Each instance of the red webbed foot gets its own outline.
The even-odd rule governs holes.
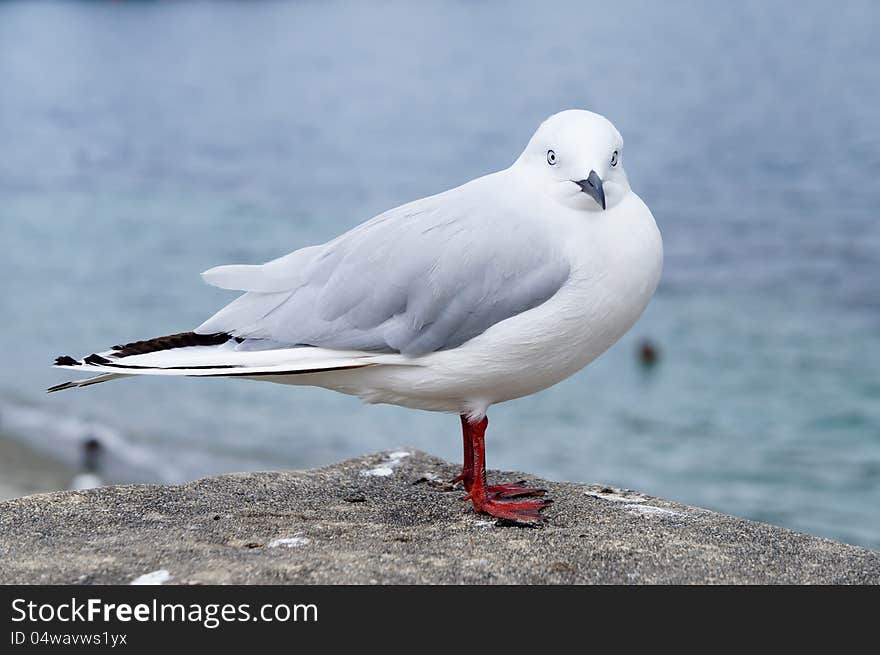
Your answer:
[[[475,511],[482,512],[503,520],[522,525],[535,525],[546,520],[539,512],[553,502],[548,500],[528,501],[522,501],[506,499],[491,499],[487,498],[483,500],[473,499]]]
[[[490,485],[486,488],[490,499],[501,499],[527,497],[544,496],[548,491],[544,489],[528,487],[525,480],[512,483],[506,483],[495,485]]]

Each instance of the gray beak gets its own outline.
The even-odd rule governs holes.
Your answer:
[[[591,171],[587,179],[574,182],[580,186],[582,191],[591,197],[601,206],[603,210],[606,208],[606,203],[602,179],[597,175],[595,171]]]

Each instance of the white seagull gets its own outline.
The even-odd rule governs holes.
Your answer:
[[[487,485],[485,471],[484,437],[490,405],[533,394],[561,381],[593,361],[626,333],[642,313],[656,289],[662,270],[662,240],[650,210],[631,189],[623,165],[623,139],[605,117],[582,109],[557,113],[542,123],[511,167],[476,179],[462,186],[391,209],[322,245],[307,247],[261,265],[221,265],[202,274],[209,285],[245,292],[193,331],[130,343],[82,358],[58,357],[56,366],[100,375],[52,387],[51,392],[136,375],[234,377],[293,385],[317,386],[360,397],[365,401],[461,415],[465,461],[456,482],[462,482],[476,511],[518,523],[536,523],[547,500],[524,500],[545,493],[518,483]]]

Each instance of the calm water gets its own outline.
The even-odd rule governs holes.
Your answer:
[[[123,341],[192,328],[233,296],[204,286],[197,273],[218,263],[262,261],[328,238],[380,211],[510,165],[542,118],[565,107],[587,107],[609,115],[627,139],[627,167],[633,186],[652,208],[665,238],[666,269],[659,293],[634,331],[590,368],[550,390],[491,411],[490,465],[562,479],[607,482],[855,543],[880,547],[880,222],[880,47],[876,4],[848,2],[829,11],[826,3],[613,3],[527,4],[467,3],[348,5],[339,2],[0,3],[0,310],[3,318],[0,429],[72,459],[82,435],[96,431],[111,448],[111,475],[119,479],[182,480],[217,471],[313,466],[374,450],[410,444],[454,460],[461,455],[457,418],[368,405],[330,392],[224,380],[128,381],[47,397],[42,390],[66,376],[47,367],[55,354],[87,352]],[[661,345],[661,362],[647,373],[636,364],[635,345],[645,336]]]

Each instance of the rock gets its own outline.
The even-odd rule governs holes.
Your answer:
[[[547,524],[537,528],[496,526],[491,517],[476,515],[447,482],[458,472],[455,466],[419,451],[374,454],[311,471],[230,474],[176,486],[137,485],[45,494],[0,503],[0,583],[46,583],[114,584],[158,582],[171,584],[388,583],[880,583],[880,553],[610,487],[529,479],[548,489],[555,502],[546,512]],[[530,477],[511,473],[491,475],[498,481]]]

